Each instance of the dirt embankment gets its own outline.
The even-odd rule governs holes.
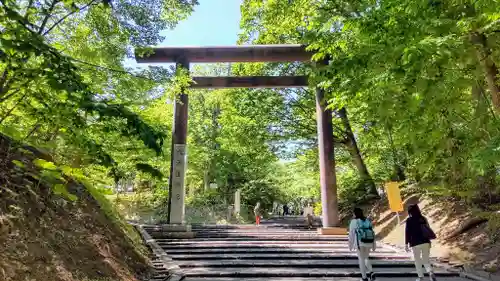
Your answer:
[[[469,208],[456,202],[432,199],[418,196],[411,196],[404,199],[405,211],[410,204],[418,204],[427,219],[439,238],[434,242],[431,252],[432,256],[452,264],[469,266],[474,269],[488,272],[497,275],[500,270],[500,242],[493,240],[495,235],[488,226],[485,220],[472,215]],[[376,233],[382,241],[400,247],[404,247],[404,241],[406,212],[400,213],[400,224],[395,213],[390,212],[387,200],[381,200],[370,210],[370,216],[374,220]]]
[[[0,135],[0,280],[5,281],[49,281],[95,281],[99,280],[136,281],[138,277],[148,275],[150,270],[146,256],[145,248],[141,248],[137,234],[117,217],[113,218],[104,201],[98,200],[82,185],[70,180],[65,184],[68,190],[78,198],[74,201],[65,199],[65,196],[53,194],[54,186],[44,181],[40,170],[33,165],[33,160],[48,157],[31,148],[17,145],[7,138]]]

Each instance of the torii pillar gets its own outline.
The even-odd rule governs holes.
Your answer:
[[[169,182],[168,204],[167,211],[167,224],[184,224],[185,208],[185,178],[187,167],[187,154],[188,110],[188,95],[183,91],[186,89],[182,89],[182,92],[175,97],[172,137],[171,154],[171,162]],[[177,70],[184,69],[189,70],[189,62],[183,57],[177,59],[176,64]]]
[[[331,109],[327,108],[327,102],[325,99],[323,89],[316,89],[316,104],[317,124],[318,146],[319,161],[322,210],[323,218],[322,216],[323,227],[326,228],[338,227],[340,222],[338,208],[338,204],[336,180],[333,133],[332,114]],[[339,234],[337,230],[333,229],[331,234]],[[321,233],[328,234],[324,228]],[[340,234],[344,233],[342,230]]]

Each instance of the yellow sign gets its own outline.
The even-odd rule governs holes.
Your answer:
[[[389,182],[385,184],[386,190],[386,192],[389,203],[390,209],[394,212],[401,212],[404,210],[399,187],[399,183],[397,182]]]

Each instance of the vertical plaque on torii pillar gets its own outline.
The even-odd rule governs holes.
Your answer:
[[[172,196],[171,194],[170,221],[171,224],[180,224],[184,223],[185,207],[185,179],[187,164],[187,148],[185,144],[174,144],[174,148],[172,160],[173,160],[173,169],[171,190]]]
[[[169,203],[167,209],[168,212],[167,223],[172,224],[183,224],[184,222],[185,207],[184,203],[185,197],[185,179],[187,159],[187,151],[186,147],[187,139],[188,113],[188,103],[189,99],[183,88],[181,88],[181,92],[177,94],[174,105],[174,118],[172,134],[171,161],[169,184]],[[182,58],[178,58],[177,68],[183,68],[189,71],[189,62]]]

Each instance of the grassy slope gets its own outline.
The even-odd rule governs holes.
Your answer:
[[[10,140],[0,134],[0,280],[11,281],[29,280],[33,281],[52,280],[56,281],[91,280],[111,280],[130,281],[137,280],[137,276],[148,274],[150,269],[146,257],[147,251],[140,243],[138,235],[117,216],[115,216],[104,198],[75,182],[68,182],[67,189],[79,198],[73,203],[53,193],[50,185],[38,179],[39,172],[32,163],[34,159],[47,157],[30,148],[15,148]],[[21,168],[13,164],[13,160],[21,161],[25,167]]]

